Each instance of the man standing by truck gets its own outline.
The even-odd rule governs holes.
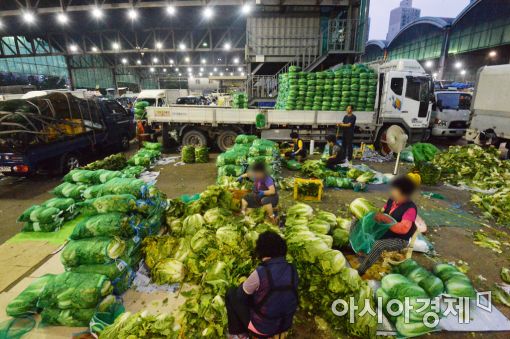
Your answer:
[[[343,119],[342,123],[337,124],[337,126],[342,128],[342,142],[343,154],[345,154],[347,161],[352,161],[353,149],[353,142],[355,125],[356,121],[356,117],[353,113],[352,105],[347,106],[346,114]]]

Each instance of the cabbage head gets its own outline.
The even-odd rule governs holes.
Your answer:
[[[184,262],[190,254],[191,252],[191,248],[190,239],[188,238],[181,238],[177,247],[176,251],[174,255],[174,258],[179,261]]]
[[[204,226],[204,218],[199,214],[194,214],[185,218],[183,222],[183,230],[186,235],[193,235]]]
[[[310,229],[312,231],[319,234],[328,234],[330,230],[330,224],[326,221],[318,219],[314,219],[313,221],[308,224],[308,226]]]
[[[206,271],[206,275],[204,281],[208,284],[215,286],[228,285],[228,274],[227,270],[228,268],[226,263],[222,261],[218,261]]]
[[[337,225],[337,219],[335,215],[333,213],[320,210],[322,211],[318,211],[315,216],[315,219],[318,219],[326,221],[332,227],[338,226]]]
[[[319,256],[326,252],[330,250],[330,249],[325,242],[321,239],[316,239],[305,243],[305,250],[306,255],[304,259],[309,262],[313,263],[317,261]]]
[[[337,219],[337,223],[338,227],[347,231],[350,231],[353,221],[352,219],[348,218],[338,217]]]
[[[231,225],[229,225],[218,228],[216,232],[216,240],[221,244],[226,245],[231,247],[235,247],[239,245],[241,238],[240,240],[240,235],[236,227],[235,227]]]
[[[332,248],[333,244],[333,240],[332,236],[323,234],[317,234],[316,236],[325,242],[329,248]]]
[[[194,253],[199,253],[208,243],[210,238],[210,234],[207,230],[203,229],[201,230],[200,230],[192,237],[191,242],[191,248]]]
[[[225,216],[228,216],[229,213],[225,210],[221,208],[217,207],[216,207],[206,211],[203,216],[205,222],[209,225],[214,225],[224,220]]]
[[[287,216],[291,218],[294,217],[305,217],[309,220],[313,215],[313,208],[310,206],[306,204],[303,203],[299,203],[294,205],[287,210]]]
[[[183,263],[177,260],[173,259],[164,259],[155,266],[153,270],[153,274],[155,282],[159,284],[172,283],[182,282],[184,280],[185,272]]]
[[[354,200],[353,200],[350,205],[350,210],[354,216],[358,219],[362,219],[363,217],[369,213],[377,210],[376,208],[371,202],[364,198],[358,198]]]
[[[341,252],[336,250],[330,250],[320,255],[319,261],[322,271],[325,275],[332,275],[337,273],[341,271],[341,269],[345,267],[346,262],[345,258]]]
[[[349,232],[341,228],[338,228],[334,230],[332,235],[333,239],[333,246],[337,248],[339,248],[343,247],[349,243]]]

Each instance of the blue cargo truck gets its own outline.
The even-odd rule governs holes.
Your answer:
[[[5,101],[0,103],[0,171],[3,175],[12,176],[27,176],[42,170],[60,173],[64,173],[83,164],[87,158],[91,157],[97,152],[114,152],[128,149],[130,140],[135,137],[135,118],[114,100],[96,98],[90,99],[82,99],[75,97],[70,93],[55,92],[43,96],[26,99]]]

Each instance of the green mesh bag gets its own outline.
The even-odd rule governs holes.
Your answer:
[[[36,325],[36,319],[32,316],[23,316],[21,317],[13,318],[1,323],[0,324],[0,339],[20,339],[26,334],[30,332]]]
[[[245,172],[245,168],[244,166],[234,165],[227,165],[219,167],[218,168],[218,177],[229,176],[237,177],[241,175]]]
[[[10,301],[6,308],[7,315],[14,317],[18,317],[26,315],[33,314],[37,313],[38,309],[37,304],[40,296],[46,285],[56,275],[50,274],[46,274],[30,283],[28,287],[23,290],[17,297]]]
[[[24,223],[23,227],[22,228],[22,232],[51,232],[59,230],[63,224],[65,218],[61,218],[49,223],[29,222]]]
[[[396,222],[391,216],[385,215],[387,221],[384,223],[379,223],[375,221],[376,212],[370,212],[356,223],[355,227],[351,231],[349,239],[351,246],[356,253],[361,252],[367,254],[371,251],[375,241],[380,239]]]
[[[139,179],[131,178],[114,178],[103,184],[101,192],[101,196],[106,195],[130,194],[136,197],[142,197],[144,192],[144,188],[146,184],[143,180]]]
[[[216,166],[219,167],[227,165],[233,165],[240,164],[246,161],[246,157],[243,150],[243,152],[236,151],[235,149],[231,149],[226,152],[219,154],[216,161]]]
[[[255,140],[258,138],[256,137],[258,136],[254,135],[238,134],[235,140],[236,145],[237,144],[250,144]]]
[[[89,215],[99,214],[106,213],[115,212],[126,213],[134,211],[137,209],[136,197],[132,195],[128,194],[120,194],[118,195],[105,195],[97,198],[91,199],[81,202],[77,204],[82,214]]]
[[[152,142],[144,141],[143,144],[143,148],[151,150],[161,151],[162,149],[162,144],[161,144],[157,142]]]
[[[81,273],[91,273],[100,274],[106,276],[110,281],[113,287],[113,294],[118,295],[122,295],[130,286],[134,277],[134,273],[132,269],[125,261],[121,260],[115,260],[117,261],[107,264],[102,264],[82,265],[75,267],[70,268],[70,272]]]
[[[112,290],[111,284],[108,278],[104,275],[91,273],[86,274],[70,272],[64,272],[49,279],[41,292],[37,306],[41,308],[50,308],[52,307],[61,309],[84,308],[95,308],[102,298],[110,294]]]
[[[89,264],[104,264],[109,263],[123,255],[127,249],[126,242],[117,237],[110,238],[108,237],[97,237],[85,239],[72,240],[66,245],[61,255],[61,262],[66,267],[72,267]]]
[[[187,145],[182,148],[181,155],[182,161],[185,163],[194,163],[195,161],[195,150],[194,146],[188,145]]]
[[[95,313],[95,308],[77,309],[69,309],[49,308],[45,308],[41,313],[41,323],[45,325],[61,326],[74,327],[86,327],[89,323]]]
[[[65,182],[61,184],[54,188],[52,192],[55,196],[63,198],[71,198],[78,201],[78,200],[82,200],[82,193],[87,187],[87,185],[81,184],[76,184]]]
[[[195,148],[195,162],[198,163],[208,163],[209,161],[209,151],[208,147],[204,146],[199,146]]]
[[[101,236],[119,236],[124,238],[134,236],[134,227],[140,223],[141,219],[138,215],[131,216],[121,213],[107,213],[87,217],[76,225],[70,237],[70,239],[76,240]]]
[[[122,170],[121,172],[123,177],[136,177],[140,176],[141,173],[145,171],[145,167],[143,166],[138,166],[134,165],[136,166],[129,166]]]
[[[78,183],[91,184],[95,182],[95,171],[78,168],[72,170],[64,176],[63,180],[67,182],[74,183]]]

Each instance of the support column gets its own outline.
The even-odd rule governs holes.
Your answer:
[[[65,57],[67,69],[69,82],[70,87],[69,88],[70,90],[74,90],[75,89],[74,82],[74,78],[72,72],[71,63],[71,59],[72,57],[68,55],[65,56]]]
[[[443,41],[440,58],[439,57],[438,72],[438,79],[442,80],[444,75],[446,63],[447,63],[449,46],[450,31],[450,27],[449,27],[445,29]]]

